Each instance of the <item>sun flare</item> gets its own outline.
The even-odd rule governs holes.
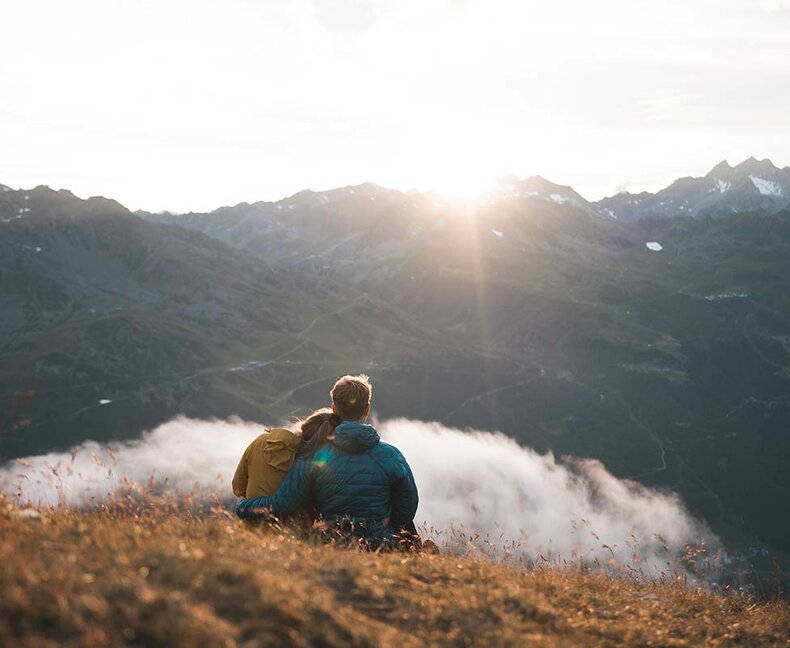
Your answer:
[[[453,170],[426,183],[426,188],[444,196],[465,202],[475,202],[484,198],[493,190],[500,174],[482,172],[477,170]]]

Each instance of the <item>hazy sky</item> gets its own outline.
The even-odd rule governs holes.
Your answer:
[[[554,0],[548,1],[376,0],[155,0],[0,0],[0,183],[25,188],[40,184],[69,188],[80,196],[107,195],[135,209],[208,210],[223,204],[283,197],[304,188],[323,189],[369,181],[399,189],[473,190],[500,173],[537,174],[573,187],[592,200],[622,189],[655,189],[682,175],[701,175],[723,158],[735,163],[749,156],[770,157],[780,167],[790,163],[790,0]]]

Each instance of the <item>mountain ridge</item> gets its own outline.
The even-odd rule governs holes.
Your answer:
[[[761,159],[751,156],[733,167],[726,159],[715,165],[703,176],[688,176],[678,178],[657,192],[641,191],[636,193],[624,191],[590,202],[570,186],[557,184],[539,175],[520,178],[513,174],[503,174],[484,195],[498,197],[540,197],[561,202],[569,201],[584,210],[599,216],[638,220],[642,218],[663,218],[680,215],[685,212],[694,216],[720,216],[760,209],[775,213],[790,206],[790,165],[780,169],[768,158]],[[281,208],[308,200],[327,201],[346,194],[360,194],[369,198],[387,194],[396,194],[402,197],[413,196],[426,197],[439,201],[463,202],[449,195],[430,190],[417,192],[392,189],[369,181],[354,185],[346,185],[324,190],[302,189],[291,195],[275,200],[245,201],[231,205],[222,205],[208,212],[187,212],[134,210],[133,214],[152,220],[160,217],[189,216],[239,209],[255,211]],[[705,206],[685,206],[685,201],[677,201],[671,196],[679,190],[688,189],[690,182],[698,187],[703,180],[713,180],[716,186],[706,183],[707,193],[713,193],[710,188],[717,188],[723,193],[721,182],[732,183],[733,179],[744,184],[739,188],[751,194],[752,199],[756,198],[754,191],[763,196],[781,196],[783,200],[771,202],[753,200],[733,211],[725,212]],[[0,183],[0,193],[45,190],[54,191],[44,184],[28,190],[15,190]],[[672,208],[658,209],[668,202],[678,202]],[[751,180],[751,175],[761,173],[769,177]],[[68,189],[56,190],[76,198]],[[87,200],[102,200],[103,196],[91,196]],[[628,208],[632,204],[641,204],[640,209]],[[667,198],[659,201],[655,205],[657,197]],[[760,184],[761,179],[769,184]],[[640,203],[633,203],[635,197]],[[752,183],[744,183],[748,178]],[[777,186],[773,192],[772,184]]]
[[[128,438],[179,413],[200,417],[239,415],[273,424],[325,401],[327,384],[346,371],[367,371],[377,384],[376,410],[383,418],[402,415],[463,428],[496,429],[539,451],[598,458],[618,476],[678,490],[695,515],[705,518],[730,546],[747,547],[762,542],[785,551],[790,526],[775,514],[790,491],[783,468],[790,454],[784,430],[790,374],[790,306],[785,282],[790,270],[790,211],[733,213],[726,218],[695,218],[690,214],[631,222],[596,216],[570,200],[552,200],[556,184],[515,187],[544,194],[494,197],[473,207],[423,194],[407,194],[370,185],[337,189],[326,201],[321,192],[303,192],[279,202],[230,207],[209,214],[137,216],[108,203],[84,201],[58,193],[0,192],[0,260],[1,393],[11,396],[30,387],[38,393],[18,414],[32,426],[0,433],[0,453],[9,457],[68,447],[87,438]]]
[[[725,217],[735,213],[763,210],[769,213],[777,213],[790,207],[790,166],[780,170],[770,159],[759,160],[752,156],[733,167],[725,160],[714,166],[705,176],[678,178],[669,185],[655,193],[643,192],[639,194],[623,193],[604,198],[595,204],[615,218],[627,221],[673,217],[687,215],[694,217]]]

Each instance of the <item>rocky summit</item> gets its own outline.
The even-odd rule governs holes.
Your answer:
[[[773,214],[790,208],[790,167],[779,169],[769,159],[759,160],[752,157],[733,167],[723,160],[702,178],[680,178],[664,189],[654,194],[643,192],[638,194],[622,193],[603,199],[595,204],[603,213],[618,220],[631,221],[646,219],[672,218],[681,216],[706,217],[721,217],[753,211],[763,211]]]

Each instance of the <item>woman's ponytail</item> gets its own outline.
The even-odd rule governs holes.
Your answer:
[[[343,420],[329,408],[324,408],[316,411],[307,418],[301,422],[302,436],[298,452],[299,456],[310,456],[328,441],[332,438],[335,429]]]

